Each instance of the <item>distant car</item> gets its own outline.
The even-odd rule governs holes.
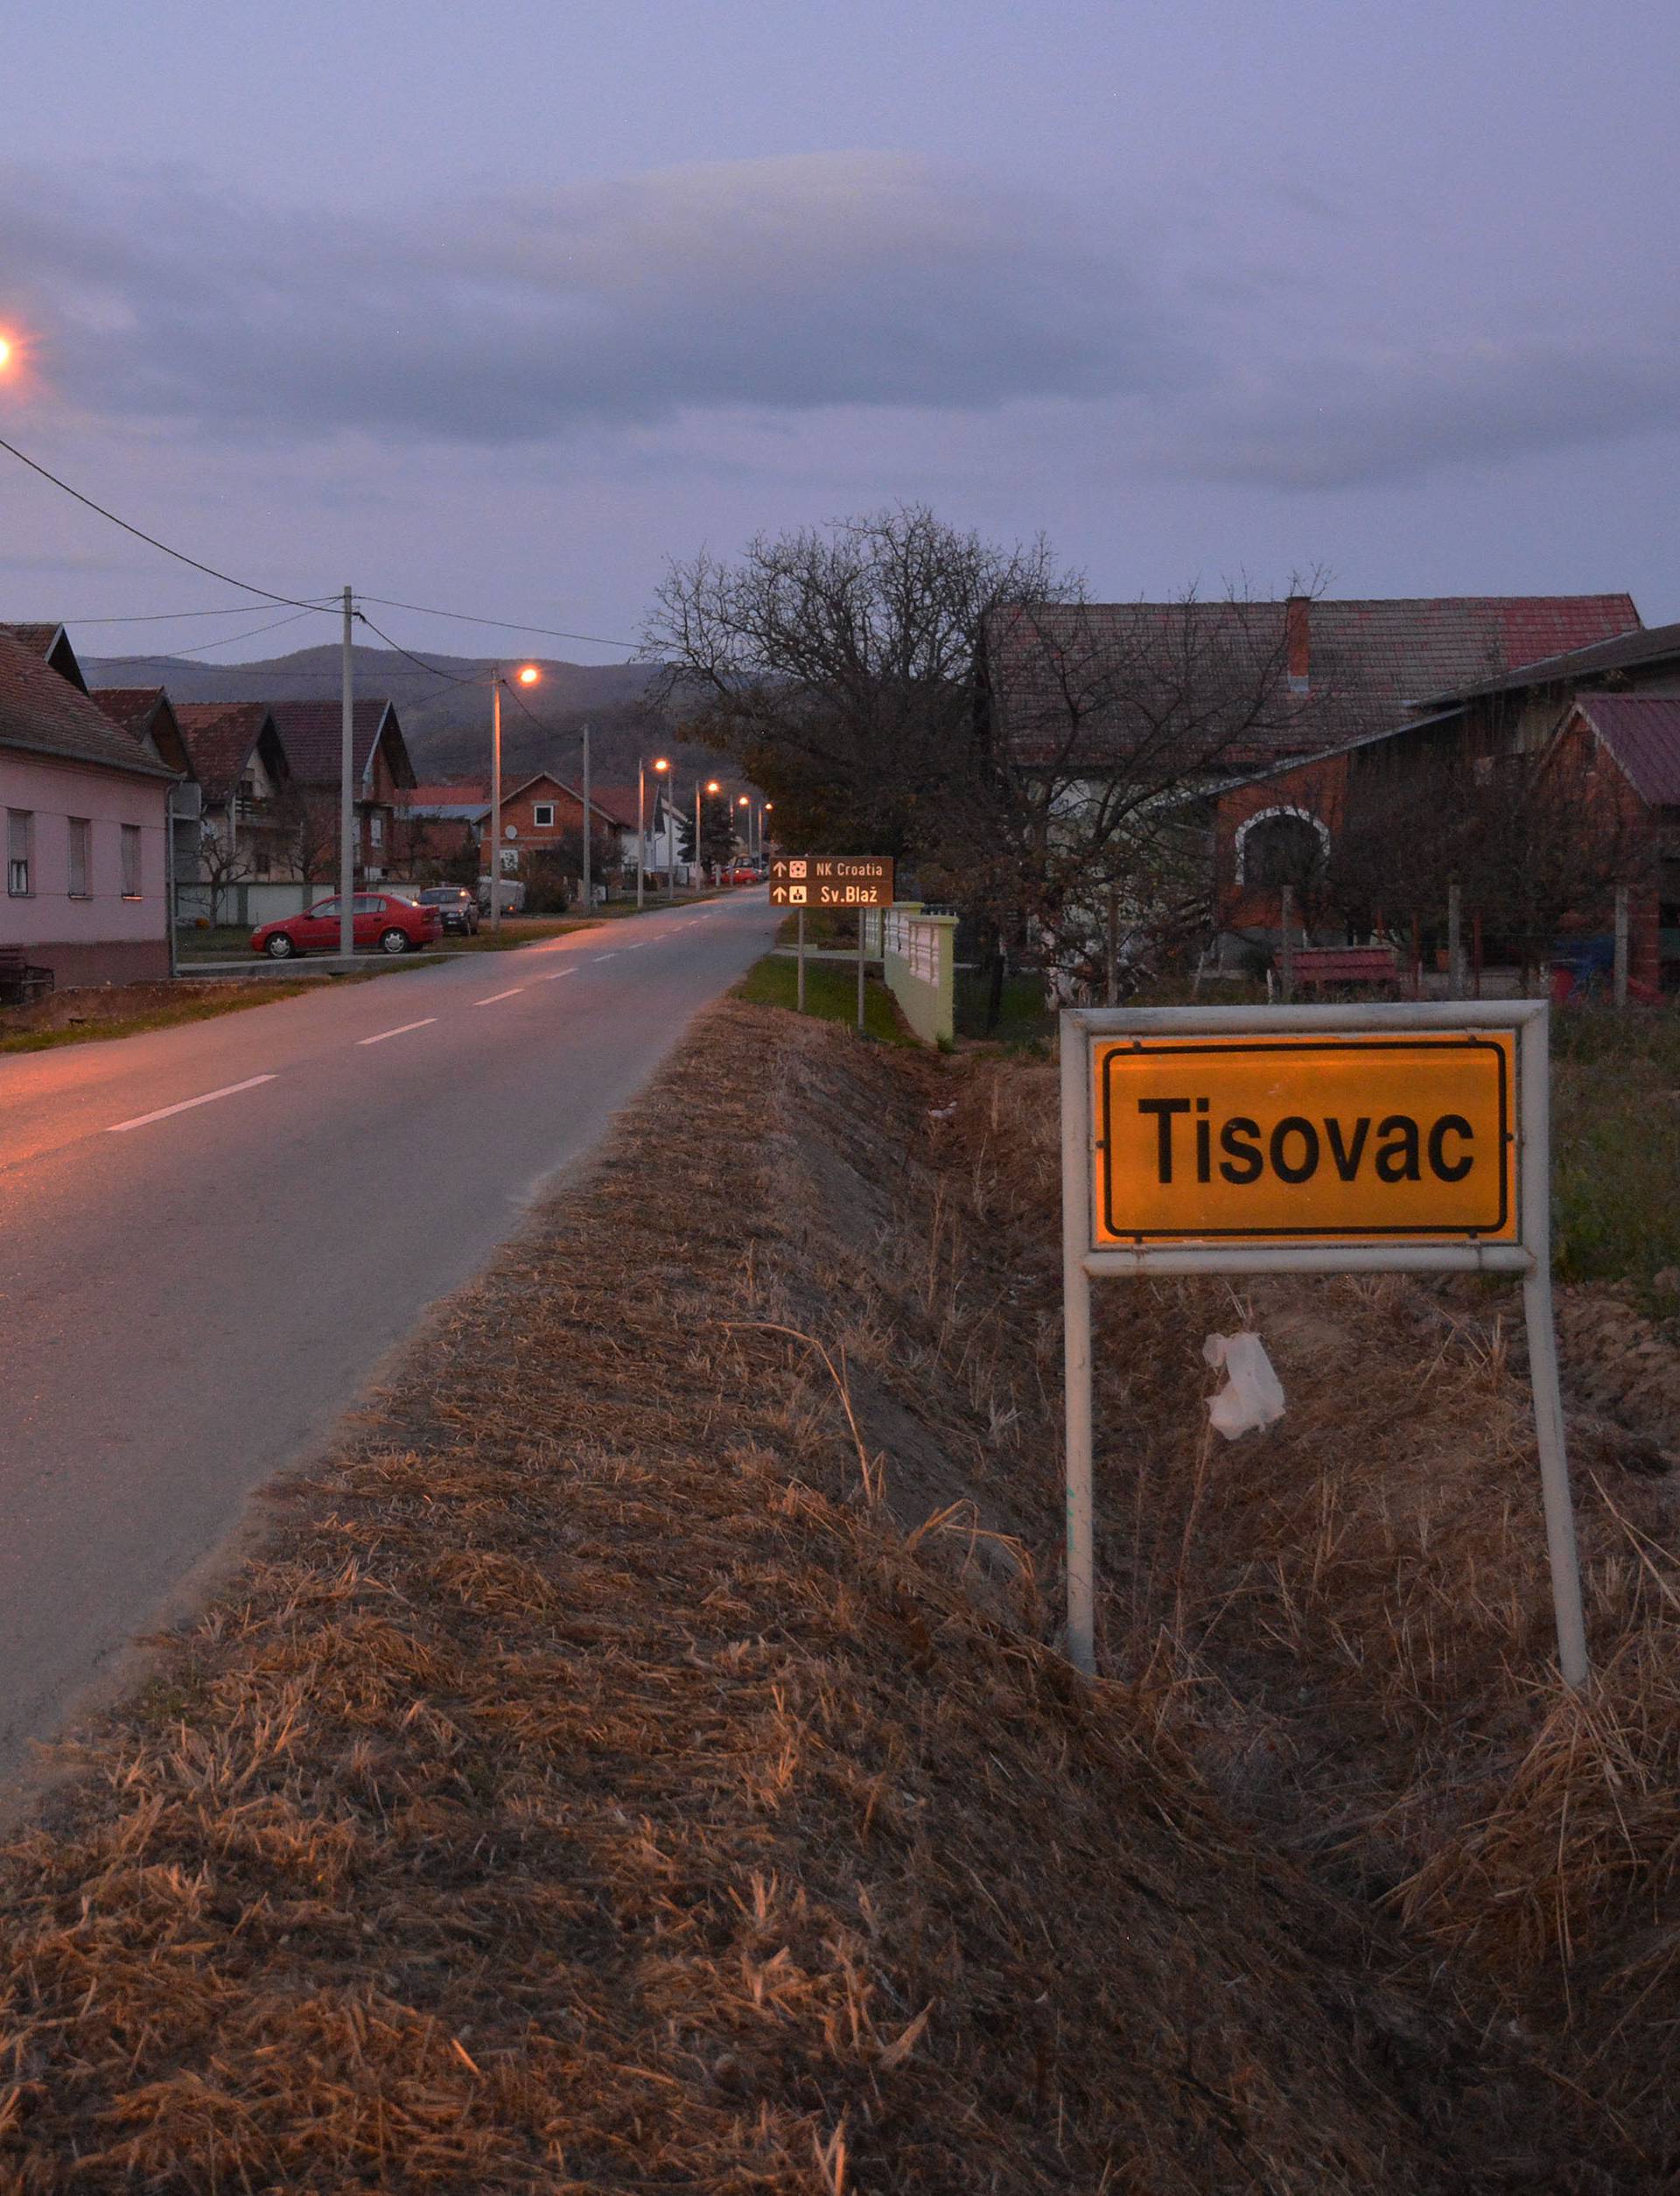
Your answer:
[[[357,949],[375,947],[391,956],[418,950],[435,942],[443,931],[443,919],[437,907],[419,905],[414,899],[392,892],[358,894],[353,902],[354,944]],[[280,961],[310,951],[337,951],[340,944],[341,901],[337,896],[314,904],[302,915],[260,926],[251,935],[250,950]]]
[[[761,881],[760,872],[752,866],[738,866],[732,873],[731,881],[736,885],[753,884]]]
[[[439,886],[426,888],[415,895],[418,905],[436,907],[439,911],[444,930],[469,936],[476,934],[480,927],[480,910],[478,900],[471,890],[462,887]]]

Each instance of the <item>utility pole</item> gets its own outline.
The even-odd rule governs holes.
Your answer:
[[[354,614],[352,588],[346,585],[342,591],[341,698],[341,757],[340,881],[340,954],[346,959],[353,956],[354,940],[354,916],[355,836],[354,831],[354,684],[353,642]]]
[[[582,728],[583,755],[582,761],[583,828],[582,883],[583,909],[586,916],[592,913],[591,854],[592,851],[592,819],[591,803],[591,772],[590,727],[586,722]]]
[[[501,674],[498,664],[493,677],[493,722],[491,797],[487,830],[491,925],[493,936],[499,935],[500,925],[500,817],[501,779]]]

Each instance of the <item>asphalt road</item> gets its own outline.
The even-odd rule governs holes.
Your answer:
[[[236,1525],[249,1491],[312,1450],[430,1305],[477,1271],[556,1171],[583,1157],[675,1044],[691,1017],[766,951],[777,923],[760,892],[658,912],[505,953],[474,956],[150,1035],[0,1060],[0,1785],[14,1781],[31,1738],[52,1736],[101,1672]],[[649,1154],[646,1194],[661,1195],[657,1154]]]

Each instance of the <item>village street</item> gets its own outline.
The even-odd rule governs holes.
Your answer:
[[[480,1267],[555,1171],[589,1154],[612,1116],[667,1056],[693,1014],[741,974],[768,944],[775,920],[759,893],[605,925],[522,950],[466,958],[196,1025],[0,1061],[0,1662],[8,1678],[0,1718],[1,1779],[232,1527],[251,1489],[308,1452],[425,1308]],[[670,1201],[686,1193],[650,1150],[635,1196]]]

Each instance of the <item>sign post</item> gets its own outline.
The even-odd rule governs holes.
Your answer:
[[[770,866],[771,906],[797,909],[797,1004],[799,1012],[805,1012],[805,916],[808,907],[845,909],[858,915],[857,966],[857,1028],[860,1035],[865,1031],[865,953],[861,910],[891,906],[894,896],[894,860],[885,856],[779,856]]]
[[[1521,1275],[1560,1665],[1570,1687],[1584,1686],[1588,1673],[1578,1554],[1568,1482],[1550,1291],[1548,1010],[1544,1002],[1066,1011],[1060,1018],[1069,1659],[1088,1675],[1095,1672],[1090,1284],[1093,1278],[1196,1273],[1485,1271]]]

